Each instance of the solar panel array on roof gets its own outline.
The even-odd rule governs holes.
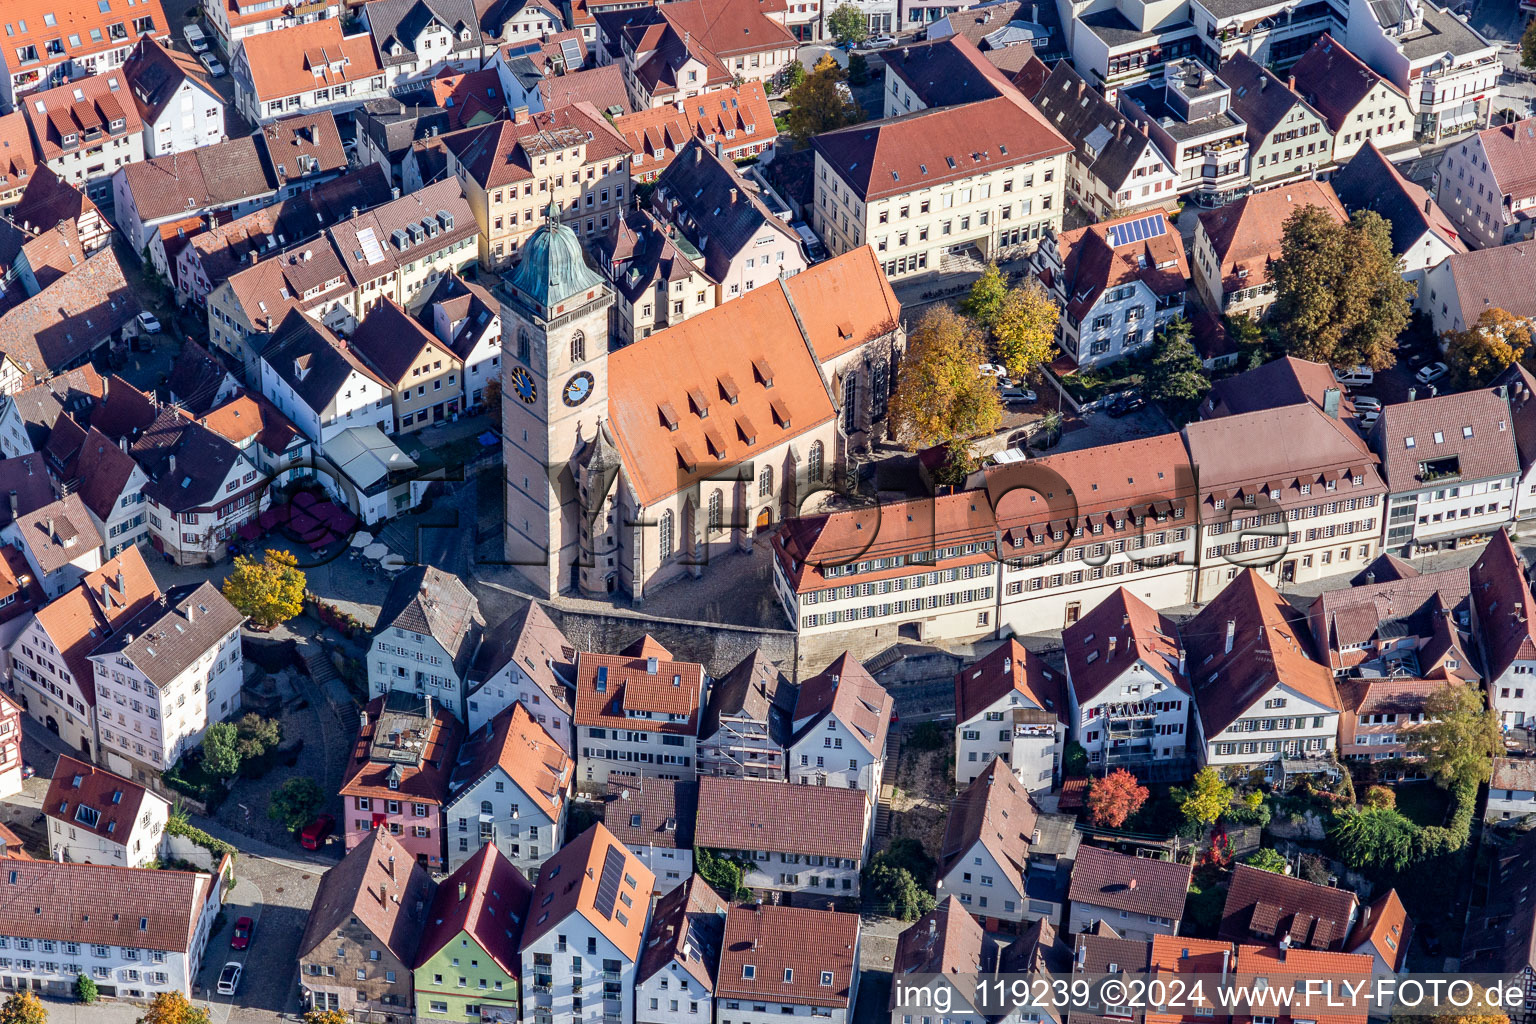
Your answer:
[[[579,67],[582,62],[579,45],[575,39],[565,39],[560,42],[560,48],[567,67]]]
[[[622,849],[617,846],[610,846],[606,852],[594,904],[595,910],[605,918],[611,919],[614,914],[620,883],[623,875],[625,859]]]
[[[1164,235],[1166,231],[1166,221],[1163,215],[1158,213],[1127,222],[1110,226],[1107,231],[1107,236],[1111,246],[1115,247]]]

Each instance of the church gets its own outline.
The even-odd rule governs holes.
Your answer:
[[[749,549],[754,539],[836,484],[849,456],[880,436],[905,336],[900,307],[870,246],[853,250],[622,347],[614,340],[612,287],[588,262],[576,234],[551,210],[497,290],[503,321],[502,399],[506,509],[504,557],[548,597],[567,591],[595,596],[624,591],[640,604],[649,588],[706,570],[712,554]]]

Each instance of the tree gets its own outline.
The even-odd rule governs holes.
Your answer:
[[[224,779],[232,777],[238,773],[241,760],[238,748],[237,730],[234,724],[226,722],[220,722],[207,726],[202,742],[203,766],[207,772]]]
[[[1269,318],[1291,354],[1341,367],[1365,364],[1379,371],[1395,363],[1396,338],[1409,323],[1414,286],[1403,280],[1386,221],[1373,211],[1359,211],[1344,225],[1318,207],[1308,206],[1293,213],[1284,224],[1280,258],[1270,269],[1277,296]]]
[[[828,28],[839,46],[856,45],[867,39],[869,35],[867,18],[858,6],[846,3],[840,5],[832,11],[827,20]]]
[[[1102,778],[1094,780],[1089,789],[1087,800],[1090,820],[1096,825],[1118,829],[1143,806],[1149,795],[1147,787],[1140,785],[1135,775],[1122,768],[1110,772]]]
[[[1197,772],[1189,789],[1182,791],[1180,802],[1180,811],[1189,822],[1206,827],[1216,822],[1231,803],[1232,790],[1222,779],[1219,772],[1213,767],[1208,766]]]
[[[324,795],[319,785],[312,779],[305,777],[291,778],[273,791],[269,799],[268,815],[271,820],[281,822],[287,830],[293,831],[303,827],[315,818],[324,804]]]
[[[261,564],[246,556],[236,556],[232,570],[223,585],[224,596],[258,628],[268,629],[297,615],[302,611],[306,584],[305,574],[297,565],[296,558],[287,551],[268,549]]]
[[[1362,811],[1346,813],[1338,818],[1330,834],[1341,857],[1349,866],[1359,869],[1401,871],[1413,861],[1418,829],[1412,821],[1392,808],[1369,808]]]
[[[798,60],[793,60],[779,75],[779,92],[786,92],[794,88],[803,82],[807,75],[804,65]]]
[[[908,349],[898,372],[897,388],[889,407],[894,436],[913,448],[958,442],[995,431],[1004,413],[995,383],[978,371],[984,355],[982,337],[974,325],[942,304],[928,307],[908,337]]]
[[[1536,19],[1533,19],[1527,26],[1522,36],[1520,45],[1521,49],[1521,65],[1527,69],[1536,70]]]
[[[972,285],[970,291],[957,303],[961,312],[975,321],[983,330],[991,330],[1002,307],[1008,291],[1007,282],[996,262],[989,262],[981,275]]]
[[[73,986],[77,1001],[87,1005],[95,1003],[99,997],[98,988],[94,980],[84,973],[79,973]]]
[[[1492,758],[1503,754],[1504,748],[1498,713],[1485,705],[1482,691],[1474,686],[1448,684],[1431,695],[1425,705],[1426,722],[1410,733],[1408,743],[1410,751],[1424,758],[1426,768],[1439,784],[1448,789],[1461,785],[1476,786],[1488,780],[1491,774]]]
[[[237,735],[237,748],[242,761],[260,757],[279,746],[282,736],[281,724],[277,719],[267,718],[253,712],[248,712],[236,723]]]
[[[855,52],[849,55],[848,66],[848,81],[851,86],[863,86],[869,84],[870,74],[868,62],[864,54]]]
[[[1179,418],[1186,420],[1193,417],[1194,411],[1211,386],[1200,357],[1190,341],[1191,325],[1182,316],[1169,320],[1163,331],[1161,343],[1152,357],[1144,382],[1147,398],[1168,405],[1170,410],[1189,414]]]
[[[1055,339],[1061,310],[1036,281],[1030,280],[1026,285],[1008,289],[993,319],[992,329],[999,360],[1012,378],[1023,379],[1051,361],[1055,353]]]
[[[1066,743],[1063,753],[1063,778],[1080,778],[1088,775],[1088,758],[1085,748],[1075,740]]]
[[[1364,804],[1368,807],[1395,808],[1396,798],[1395,792],[1386,786],[1372,785],[1366,789],[1364,796]]]
[[[1289,865],[1285,858],[1275,850],[1271,848],[1261,848],[1246,858],[1245,863],[1258,869],[1278,874],[1288,874]]]
[[[311,1010],[305,1014],[303,1020],[304,1024],[352,1024],[352,1017],[344,1011],[337,1009],[331,1010]]]
[[[47,1024],[47,1012],[45,1007],[35,994],[29,991],[19,991],[7,997],[0,1007],[0,1024]]]
[[[728,900],[746,900],[751,896],[750,892],[743,884],[743,867],[733,860],[719,855],[706,848],[698,847],[695,851],[695,870],[714,890]]]
[[[171,991],[158,993],[146,1009],[143,1015],[138,1018],[136,1024],[209,1024],[209,1015],[206,1009],[196,1007],[180,992]]]
[[[1223,317],[1224,326],[1238,351],[1238,364],[1241,369],[1253,369],[1273,359],[1275,354],[1272,350],[1271,340],[1260,326],[1246,313]]]
[[[1503,309],[1495,307],[1483,311],[1474,325],[1460,332],[1447,332],[1444,336],[1446,360],[1461,387],[1483,387],[1507,367],[1522,360],[1533,347],[1533,335],[1529,323]]]
[[[883,853],[875,856],[865,874],[864,889],[878,911],[904,921],[915,920],[934,908],[936,901],[934,894],[921,887],[908,869],[891,864]]]
[[[1438,1007],[1431,1013],[1394,1013],[1390,1018],[1390,1024],[1509,1024],[1511,1018],[1499,1008],[1497,1002],[1491,1002],[1486,989],[1474,982],[1467,982],[1471,990],[1469,998],[1458,992],[1457,998],[1466,1004],[1462,1006],[1449,1005]]]
[[[812,72],[784,96],[789,108],[785,115],[787,132],[799,146],[808,145],[811,137],[864,120],[864,112],[843,83],[846,73],[828,53],[816,65]]]

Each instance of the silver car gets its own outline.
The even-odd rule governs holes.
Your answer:
[[[217,982],[217,993],[221,995],[233,996],[237,992],[241,978],[243,966],[238,962],[231,961],[226,963],[222,969]]]

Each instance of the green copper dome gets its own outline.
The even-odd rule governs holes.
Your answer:
[[[551,310],[572,297],[605,284],[602,278],[588,266],[580,241],[572,230],[561,223],[558,205],[552,202],[546,212],[547,222],[535,231],[524,246],[521,260],[509,280],[512,287],[543,309]]]

